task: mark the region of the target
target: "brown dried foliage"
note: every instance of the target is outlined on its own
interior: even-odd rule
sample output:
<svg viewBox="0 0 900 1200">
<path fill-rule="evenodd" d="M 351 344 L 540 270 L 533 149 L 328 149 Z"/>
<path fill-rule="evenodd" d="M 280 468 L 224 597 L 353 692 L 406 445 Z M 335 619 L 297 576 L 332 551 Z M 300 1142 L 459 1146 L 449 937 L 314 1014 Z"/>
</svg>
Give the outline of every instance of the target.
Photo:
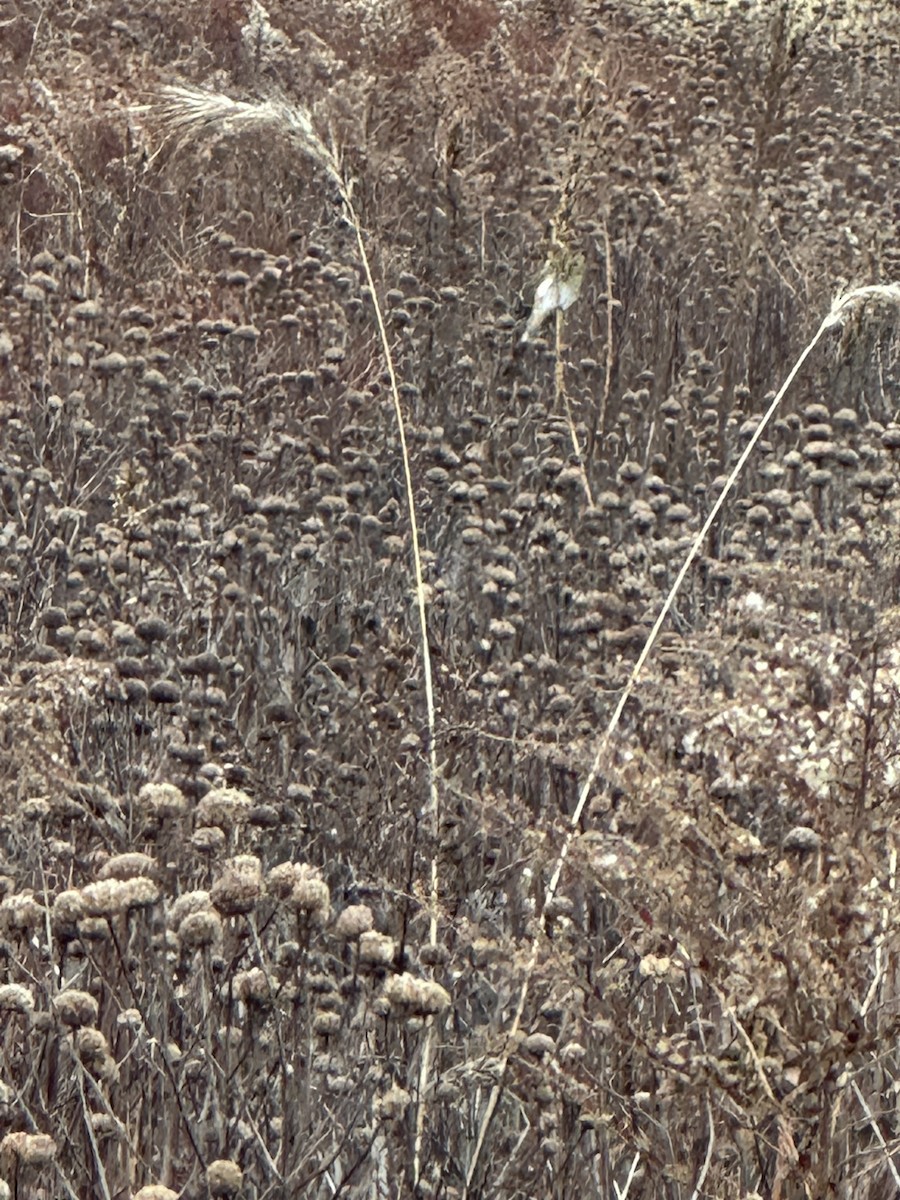
<svg viewBox="0 0 900 1200">
<path fill-rule="evenodd" d="M 840 287 L 897 280 L 898 14 L 889 0 L 830 5 L 630 2 L 273 3 L 267 20 L 249 1 L 72 9 L 56 1 L 3 18 L 0 39 L 0 1009 L 0 1179 L 18 1196 L 470 1197 L 879 1198 L 896 1193 L 898 618 L 898 342 L 894 320 L 865 308 L 810 361 L 726 507 L 627 710 L 547 916 L 517 1044 L 506 1041 L 546 889 L 598 739 L 682 558 L 766 404 Z M 302 104 L 350 184 L 387 318 L 407 424 L 430 600 L 441 825 L 423 821 L 429 751 L 398 436 L 356 242 L 334 178 L 277 131 L 239 135 L 222 123 L 169 137 L 152 109 L 165 85 L 209 81 L 229 96 Z M 587 259 L 583 290 L 553 339 L 520 342 L 551 227 Z M 472 1171 L 486 1096 L 500 1078 L 499 1103 Z M 431 861 L 436 861 L 440 910 L 430 913 Z"/>
</svg>

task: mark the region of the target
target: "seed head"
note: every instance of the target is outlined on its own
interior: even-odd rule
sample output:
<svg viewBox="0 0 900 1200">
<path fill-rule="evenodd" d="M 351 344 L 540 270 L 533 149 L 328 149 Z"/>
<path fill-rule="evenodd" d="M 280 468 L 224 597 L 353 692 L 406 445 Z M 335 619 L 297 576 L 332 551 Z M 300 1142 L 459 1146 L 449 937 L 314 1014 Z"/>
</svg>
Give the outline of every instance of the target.
<svg viewBox="0 0 900 1200">
<path fill-rule="evenodd" d="M 198 826 L 218 826 L 223 829 L 228 830 L 246 820 L 253 806 L 253 802 L 249 796 L 240 789 L 229 787 L 214 788 L 205 795 L 198 805 L 196 811 L 196 821 Z"/>
<path fill-rule="evenodd" d="M 251 855 L 242 855 L 227 861 L 222 875 L 213 885 L 210 895 L 213 904 L 223 915 L 230 916 L 249 913 L 255 906 L 262 893 L 262 873 L 259 859 Z"/>
<path fill-rule="evenodd" d="M 207 1167 L 207 1181 L 210 1197 L 217 1198 L 222 1197 L 230 1199 L 238 1194 L 242 1186 L 243 1180 L 243 1173 L 236 1163 L 230 1160 L 216 1160 Z"/>
<path fill-rule="evenodd" d="M 105 861 L 97 873 L 98 880 L 114 879 L 121 880 L 127 880 L 140 876 L 148 876 L 156 868 L 156 861 L 152 856 L 139 852 L 129 852 L 113 856 Z"/>
<path fill-rule="evenodd" d="M 39 1167 L 47 1165 L 55 1158 L 57 1148 L 53 1138 L 46 1134 L 31 1134 L 23 1132 L 8 1133 L 0 1144 L 0 1160 L 7 1169 L 17 1161 L 24 1165 Z"/>
<path fill-rule="evenodd" d="M 434 981 L 418 978 L 409 973 L 403 973 L 388 980 L 384 990 L 384 994 L 392 1010 L 399 1015 L 417 1017 L 430 1016 L 439 1013 L 449 1006 L 451 998 L 448 992 Z"/>
<path fill-rule="evenodd" d="M 219 945 L 222 940 L 222 923 L 219 914 L 215 911 L 211 909 L 189 914 L 178 928 L 178 936 L 183 947 L 192 950 Z"/>
<path fill-rule="evenodd" d="M 335 934 L 339 939 L 349 941 L 358 939 L 361 935 L 370 931 L 373 926 L 373 915 L 371 909 L 366 905 L 351 905 L 344 909 L 338 917 L 334 927 Z"/>
<path fill-rule="evenodd" d="M 361 966 L 366 965 L 370 967 L 383 967 L 390 966 L 394 959 L 396 951 L 393 939 L 376 931 L 363 932 L 359 939 L 359 961 Z"/>
<path fill-rule="evenodd" d="M 85 911 L 88 916 L 103 917 L 109 918 L 121 915 L 135 909 L 152 907 L 159 899 L 159 891 L 156 884 L 149 878 L 142 875 L 124 880 L 116 879 L 105 879 L 86 885 L 81 894 L 85 905 Z"/>
<path fill-rule="evenodd" d="M 27 1014 L 33 1011 L 35 1003 L 33 995 L 29 989 L 21 985 L 15 984 L 0 985 L 0 1012 Z"/>
<path fill-rule="evenodd" d="M 53 1007 L 63 1024 L 76 1028 L 96 1025 L 99 1013 L 99 1007 L 97 999 L 87 992 L 73 989 L 62 992 L 53 999 Z"/>
</svg>

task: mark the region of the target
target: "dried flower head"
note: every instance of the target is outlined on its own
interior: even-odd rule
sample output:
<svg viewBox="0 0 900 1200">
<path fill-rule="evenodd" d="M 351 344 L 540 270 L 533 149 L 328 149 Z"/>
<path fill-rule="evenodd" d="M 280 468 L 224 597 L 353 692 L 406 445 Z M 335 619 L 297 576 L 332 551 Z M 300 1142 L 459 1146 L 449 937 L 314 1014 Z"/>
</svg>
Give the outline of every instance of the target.
<svg viewBox="0 0 900 1200">
<path fill-rule="evenodd" d="M 299 913 L 319 924 L 326 920 L 330 909 L 330 891 L 319 870 L 310 864 L 285 862 L 271 869 L 267 877 L 267 887 L 270 893 L 280 899 L 285 900 Z"/>
<path fill-rule="evenodd" d="M 27 1014 L 34 1010 L 35 1002 L 32 992 L 24 986 L 16 984 L 8 984 L 0 986 L 0 1012 Z"/>
<path fill-rule="evenodd" d="M 25 933 L 35 928 L 43 919 L 44 909 L 29 891 L 7 896 L 0 903 L 0 927 L 12 932 Z"/>
<path fill-rule="evenodd" d="M 213 904 L 223 915 L 230 916 L 249 913 L 255 906 L 262 893 L 263 886 L 260 859 L 251 855 L 241 855 L 227 861 L 221 877 L 213 884 L 210 895 Z"/>
<path fill-rule="evenodd" d="M 177 931 L 180 942 L 185 949 L 192 950 L 213 947 L 220 945 L 223 937 L 222 922 L 219 913 L 211 909 L 190 913 L 180 924 Z"/>
<path fill-rule="evenodd" d="M 167 922 L 169 926 L 177 931 L 184 920 L 189 916 L 195 913 L 209 911 L 212 905 L 210 893 L 206 890 L 196 890 L 180 894 L 173 902 L 167 912 Z"/>
<path fill-rule="evenodd" d="M 307 864 L 300 864 L 297 869 L 295 882 L 289 898 L 290 904 L 298 911 L 313 919 L 326 920 L 330 905 L 330 891 L 317 868 Z"/>
<path fill-rule="evenodd" d="M 159 901 L 159 888 L 149 877 L 137 876 L 126 880 L 112 879 L 100 880 L 85 886 L 81 893 L 87 916 L 111 918 L 122 915 L 136 909 L 151 907 Z"/>
<path fill-rule="evenodd" d="M 287 862 L 281 863 L 270 869 L 266 877 L 267 892 L 275 898 L 285 900 L 290 894 L 296 880 L 296 871 L 294 862 Z"/>
<path fill-rule="evenodd" d="M 313 1019 L 313 1028 L 314 1032 L 322 1036 L 332 1036 L 339 1032 L 342 1024 L 341 1017 L 339 1013 L 325 1009 L 318 1009 L 315 1013 Z"/>
<path fill-rule="evenodd" d="M 96 1137 L 104 1137 L 113 1136 L 120 1132 L 121 1127 L 112 1113 L 102 1112 L 92 1112 L 90 1115 L 90 1123 Z"/>
<path fill-rule="evenodd" d="M 214 825 L 210 826 L 201 826 L 196 828 L 190 839 L 190 843 L 200 854 L 213 855 L 224 848 L 226 840 L 225 832 L 220 827 Z"/>
<path fill-rule="evenodd" d="M 243 1185 L 243 1173 L 237 1164 L 230 1160 L 214 1160 L 207 1168 L 206 1176 L 210 1197 L 216 1198 L 223 1197 L 229 1200 L 237 1195 Z"/>
<path fill-rule="evenodd" d="M 535 1057 L 541 1058 L 547 1055 L 553 1054 L 555 1047 L 554 1039 L 548 1035 L 541 1033 L 532 1033 L 524 1038 L 522 1042 L 522 1048 L 527 1052 Z"/>
<path fill-rule="evenodd" d="M 811 853 L 817 851 L 821 845 L 821 836 L 813 829 L 806 826 L 796 826 L 786 834 L 782 844 L 784 850 L 794 851 L 798 853 Z"/>
<path fill-rule="evenodd" d="M 390 1088 L 381 1096 L 376 1099 L 374 1106 L 376 1119 L 396 1120 L 402 1119 L 409 1107 L 411 1100 L 410 1092 L 396 1084 L 392 1084 Z"/>
<path fill-rule="evenodd" d="M 672 962 L 671 957 L 649 954 L 642 957 L 638 965 L 638 972 L 644 978 L 666 979 L 672 970 Z"/>
<path fill-rule="evenodd" d="M 234 976 L 233 985 L 233 991 L 236 998 L 248 1004 L 267 1005 L 271 1003 L 273 998 L 272 987 L 270 980 L 266 973 L 260 967 L 255 967 L 238 973 Z"/>
<path fill-rule="evenodd" d="M 60 993 L 53 1000 L 53 1007 L 63 1024 L 76 1028 L 96 1025 L 99 1013 L 99 1007 L 97 999 L 89 993 L 75 989 L 71 989 Z"/>
<path fill-rule="evenodd" d="M 360 965 L 376 968 L 389 966 L 393 963 L 396 951 L 394 940 L 388 936 L 375 931 L 371 931 L 362 933 L 359 939 L 359 948 L 358 952 Z"/>
<path fill-rule="evenodd" d="M 87 1069 L 98 1079 L 105 1082 L 111 1082 L 118 1078 L 118 1066 L 111 1054 L 106 1037 L 100 1030 L 92 1028 L 82 1028 L 77 1031 L 74 1042 L 76 1052 Z"/>
<path fill-rule="evenodd" d="M 358 939 L 361 935 L 370 931 L 373 926 L 373 915 L 371 909 L 366 905 L 351 905 L 344 909 L 338 917 L 334 927 L 335 934 L 338 938 L 348 941 Z"/>
<path fill-rule="evenodd" d="M 188 811 L 188 800 L 182 791 L 174 785 L 169 783 L 148 783 L 141 788 L 137 797 L 137 806 L 149 814 L 161 818 L 174 818 L 182 815 Z"/>
<path fill-rule="evenodd" d="M 156 860 L 150 855 L 139 852 L 128 852 L 113 856 L 105 861 L 97 873 L 98 880 L 114 879 L 121 880 L 128 880 L 140 876 L 148 876 L 156 869 Z"/>
<path fill-rule="evenodd" d="M 6 1135 L 0 1145 L 0 1160 L 7 1171 L 15 1162 L 32 1167 L 42 1167 L 52 1162 L 56 1155 L 57 1149 L 55 1141 L 48 1134 L 31 1134 L 23 1132 L 14 1132 Z"/>
<path fill-rule="evenodd" d="M 221 787 L 210 790 L 199 803 L 196 810 L 196 821 L 198 826 L 218 826 L 226 831 L 246 820 L 253 806 L 253 800 L 240 789 L 232 787 Z"/>
<path fill-rule="evenodd" d="M 99 1030 L 95 1028 L 83 1028 L 78 1030 L 75 1036 L 74 1043 L 80 1058 L 84 1061 L 89 1062 L 109 1054 L 109 1046 L 105 1035 Z"/>
<path fill-rule="evenodd" d="M 80 891 L 73 889 L 60 892 L 52 902 L 50 917 L 52 930 L 55 936 L 64 939 L 70 939 L 76 936 L 78 923 L 85 914 L 85 903 Z"/>
<path fill-rule="evenodd" d="M 422 1017 L 438 1014 L 449 1006 L 451 999 L 449 994 L 442 986 L 431 980 L 420 979 L 407 972 L 394 976 L 387 981 L 384 990 L 384 995 L 394 1012 L 407 1017 Z"/>
<path fill-rule="evenodd" d="M 144 1028 L 144 1021 L 138 1009 L 132 1008 L 123 1010 L 117 1017 L 116 1024 L 121 1028 L 125 1028 L 134 1033 L 141 1032 Z"/>
<path fill-rule="evenodd" d="M 161 1184 L 154 1184 L 152 1185 L 146 1185 L 132 1195 L 132 1200 L 178 1200 L 179 1193 Z"/>
</svg>

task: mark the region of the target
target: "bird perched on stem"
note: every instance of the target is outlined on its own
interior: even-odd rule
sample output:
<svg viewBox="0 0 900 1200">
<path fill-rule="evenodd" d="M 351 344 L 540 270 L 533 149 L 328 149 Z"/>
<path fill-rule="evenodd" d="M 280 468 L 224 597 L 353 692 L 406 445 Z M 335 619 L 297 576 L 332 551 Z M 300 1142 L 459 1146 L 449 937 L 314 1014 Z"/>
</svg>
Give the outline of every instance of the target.
<svg viewBox="0 0 900 1200">
<path fill-rule="evenodd" d="M 526 343 L 536 336 L 547 317 L 557 310 L 566 311 L 573 304 L 579 293 L 585 272 L 585 259 L 583 254 L 556 243 L 552 249 L 543 270 L 541 280 L 536 289 L 533 308 L 521 340 Z"/>
</svg>

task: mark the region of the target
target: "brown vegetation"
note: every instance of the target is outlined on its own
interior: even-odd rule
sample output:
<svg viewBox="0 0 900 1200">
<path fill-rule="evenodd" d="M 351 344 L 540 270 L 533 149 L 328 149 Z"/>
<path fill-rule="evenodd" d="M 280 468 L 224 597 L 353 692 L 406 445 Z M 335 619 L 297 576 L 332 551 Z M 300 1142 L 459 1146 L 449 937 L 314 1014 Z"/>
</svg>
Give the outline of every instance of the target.
<svg viewBox="0 0 900 1200">
<path fill-rule="evenodd" d="M 766 407 L 841 290 L 900 279 L 895 187 L 900 160 L 900 18 L 892 1 L 667 4 L 643 0 L 414 2 L 186 0 L 143 7 L 20 2 L 0 32 L 0 1197 L 197 1198 L 738 1198 L 878 1200 L 899 1190 L 897 814 L 900 785 L 900 563 L 897 540 L 900 367 L 895 305 L 868 298 L 816 346 L 724 504 L 600 760 L 597 747 L 680 566 Z M 523 338 L 536 287 L 550 269 L 585 265 L 578 300 Z"/>
</svg>

